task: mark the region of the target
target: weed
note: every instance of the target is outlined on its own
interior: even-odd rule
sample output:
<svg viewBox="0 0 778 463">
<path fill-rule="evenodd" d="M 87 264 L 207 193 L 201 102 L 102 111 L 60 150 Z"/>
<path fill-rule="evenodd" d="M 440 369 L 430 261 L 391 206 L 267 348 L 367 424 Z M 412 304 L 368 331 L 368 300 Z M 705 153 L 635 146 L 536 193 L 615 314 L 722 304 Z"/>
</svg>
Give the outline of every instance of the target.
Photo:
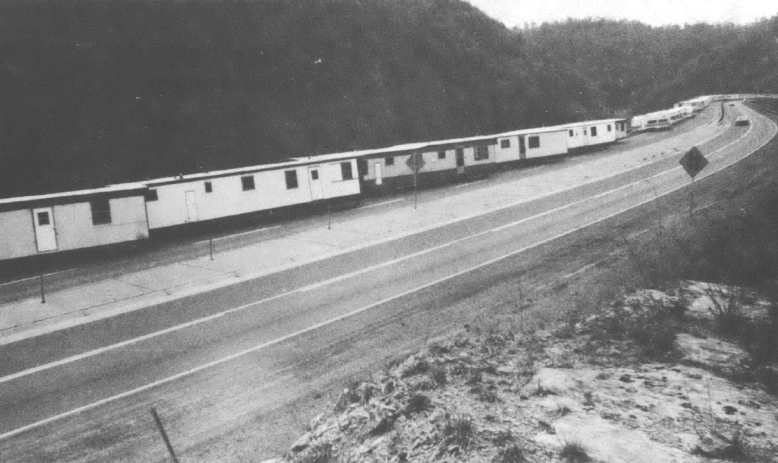
<svg viewBox="0 0 778 463">
<path fill-rule="evenodd" d="M 430 374 L 431 378 L 434 383 L 436 387 L 442 387 L 446 385 L 448 381 L 446 372 L 445 368 L 441 367 L 432 367 Z"/>
<path fill-rule="evenodd" d="M 560 453 L 560 458 L 564 461 L 568 463 L 586 463 L 591 461 L 591 458 L 590 458 L 581 444 L 573 442 L 567 442 L 563 447 Z"/>
<path fill-rule="evenodd" d="M 416 360 L 413 364 L 402 373 L 402 377 L 404 378 L 421 374 L 428 372 L 430 368 L 430 364 L 425 358 L 421 357 Z"/>
<path fill-rule="evenodd" d="M 416 393 L 411 396 L 405 408 L 404 412 L 406 416 L 422 412 L 428 410 L 431 406 L 431 399 L 425 395 Z"/>
<path fill-rule="evenodd" d="M 443 431 L 443 438 L 439 446 L 438 455 L 442 454 L 446 452 L 453 453 L 457 453 L 468 450 L 474 444 L 476 437 L 475 432 L 475 428 L 470 417 L 466 415 L 460 415 L 446 422 Z"/>
<path fill-rule="evenodd" d="M 572 413 L 572 411 L 568 406 L 564 405 L 558 405 L 557 411 L 559 415 L 563 417 L 571 413 Z"/>
<path fill-rule="evenodd" d="M 588 391 L 584 392 L 584 401 L 583 405 L 586 407 L 593 407 L 595 406 L 594 397 L 594 393 L 591 391 Z"/>
<path fill-rule="evenodd" d="M 491 440 L 496 446 L 500 447 L 505 446 L 509 444 L 514 442 L 515 439 L 510 430 L 503 431 L 499 431 L 496 436 Z"/>
<path fill-rule="evenodd" d="M 313 447 L 306 453 L 294 459 L 294 463 L 334 463 L 336 459 L 332 449 L 332 445 L 329 443 L 322 443 Z"/>
<path fill-rule="evenodd" d="M 523 463 L 527 461 L 523 453 L 522 449 L 515 444 L 513 444 L 499 451 L 497 455 L 492 459 L 492 463 Z"/>
</svg>

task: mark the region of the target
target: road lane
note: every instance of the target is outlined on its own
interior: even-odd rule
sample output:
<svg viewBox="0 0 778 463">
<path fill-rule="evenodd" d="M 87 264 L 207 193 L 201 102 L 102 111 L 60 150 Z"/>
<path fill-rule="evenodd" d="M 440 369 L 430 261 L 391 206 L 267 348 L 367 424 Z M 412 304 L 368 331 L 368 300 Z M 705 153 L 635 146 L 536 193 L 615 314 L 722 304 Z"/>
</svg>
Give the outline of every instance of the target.
<svg viewBox="0 0 778 463">
<path fill-rule="evenodd" d="M 419 290 L 419 275 L 430 281 L 423 284 L 424 288 L 514 255 L 537 243 L 537 236 L 548 236 L 552 239 L 593 222 L 592 216 L 613 215 L 638 203 L 653 200 L 657 186 L 644 181 L 621 188 L 619 195 L 609 193 L 600 195 L 604 202 L 581 200 L 573 206 L 562 206 L 568 215 L 560 217 L 548 214 L 529 220 L 505 224 L 440 246 L 433 262 L 415 258 L 431 253 L 425 252 L 380 267 L 385 270 L 395 267 L 391 273 L 380 274 L 371 270 L 351 276 L 349 285 L 315 285 L 295 294 L 293 304 L 279 298 L 262 305 L 262 310 L 251 311 L 236 324 L 220 318 L 205 330 L 200 327 L 186 327 L 174 336 L 158 340 L 150 345 L 116 349 L 111 353 L 113 357 L 100 360 L 109 367 L 91 372 L 89 368 L 63 368 L 60 377 L 7 389 L 11 391 L 1 402 L 17 404 L 25 400 L 36 403 L 49 400 L 46 413 L 51 413 L 56 403 L 65 408 L 78 405 L 61 400 L 57 388 L 59 384 L 89 385 L 89 393 L 74 401 L 94 401 L 96 397 L 90 390 L 115 391 L 132 384 L 142 388 L 147 384 L 163 380 L 178 368 L 185 375 L 209 356 L 218 361 L 227 352 L 242 348 L 248 353 L 257 351 L 257 345 L 248 348 L 242 347 L 259 341 L 261 346 L 290 333 L 298 332 L 313 324 L 326 323 L 333 318 L 355 313 L 397 299 L 381 300 L 383 294 L 407 295 Z M 355 288 L 371 288 L 382 287 L 378 292 L 355 292 Z M 229 347 L 213 348 L 223 339 L 231 339 Z M 517 237 L 512 227 L 524 225 L 523 233 Z M 143 365 L 149 361 L 157 367 L 144 370 Z M 622 195 L 628 192 L 626 204 Z M 675 182 L 683 181 L 682 174 Z M 667 188 L 678 188 L 671 183 Z"/>
</svg>

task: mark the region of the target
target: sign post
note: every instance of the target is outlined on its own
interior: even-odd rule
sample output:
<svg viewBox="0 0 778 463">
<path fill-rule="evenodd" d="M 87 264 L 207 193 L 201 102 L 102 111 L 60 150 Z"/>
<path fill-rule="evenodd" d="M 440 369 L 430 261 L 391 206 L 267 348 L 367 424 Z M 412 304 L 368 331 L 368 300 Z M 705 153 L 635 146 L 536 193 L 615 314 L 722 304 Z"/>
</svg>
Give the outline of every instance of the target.
<svg viewBox="0 0 778 463">
<path fill-rule="evenodd" d="M 690 219 L 693 219 L 694 201 L 694 177 L 707 166 L 709 162 L 699 150 L 697 147 L 692 147 L 679 161 L 691 178 L 690 197 Z"/>
<path fill-rule="evenodd" d="M 417 207 L 417 176 L 418 172 L 425 164 L 422 153 L 420 152 L 413 152 L 408 159 L 407 164 L 413 172 L 414 196 L 414 209 L 418 208 Z"/>
</svg>

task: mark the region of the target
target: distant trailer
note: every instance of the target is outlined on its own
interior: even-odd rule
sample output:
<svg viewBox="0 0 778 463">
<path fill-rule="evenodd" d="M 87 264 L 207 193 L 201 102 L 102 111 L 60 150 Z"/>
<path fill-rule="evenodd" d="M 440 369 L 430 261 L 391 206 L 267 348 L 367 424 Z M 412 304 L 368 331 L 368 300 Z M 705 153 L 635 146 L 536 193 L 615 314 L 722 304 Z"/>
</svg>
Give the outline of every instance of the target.
<svg viewBox="0 0 778 463">
<path fill-rule="evenodd" d="M 147 187 L 141 184 L 127 184 L 96 189 L 54 194 L 0 199 L 0 260 L 11 259 L 43 254 L 124 243 L 148 238 L 149 231 L 144 200 Z"/>
<path fill-rule="evenodd" d="M 355 157 L 348 155 L 327 155 L 292 160 L 288 162 L 150 180 L 143 182 L 149 189 L 146 201 L 150 229 L 154 230 L 197 223 L 332 200 L 357 199 L 360 193 L 360 188 Z"/>
<path fill-rule="evenodd" d="M 519 130 L 496 135 L 496 144 L 495 148 L 496 162 L 501 164 L 568 154 L 567 137 L 567 130 L 558 127 Z"/>
<path fill-rule="evenodd" d="M 418 185 L 425 185 L 443 183 L 487 175 L 495 169 L 495 156 L 496 136 L 492 135 L 398 145 L 392 147 L 354 152 L 359 156 L 360 176 L 363 191 L 367 193 L 414 186 L 414 182 Z"/>
<path fill-rule="evenodd" d="M 622 119 L 608 119 L 604 120 L 589 121 L 566 124 L 554 127 L 566 129 L 568 133 L 567 143 L 569 151 L 594 148 L 613 143 L 627 136 L 626 120 Z"/>
</svg>

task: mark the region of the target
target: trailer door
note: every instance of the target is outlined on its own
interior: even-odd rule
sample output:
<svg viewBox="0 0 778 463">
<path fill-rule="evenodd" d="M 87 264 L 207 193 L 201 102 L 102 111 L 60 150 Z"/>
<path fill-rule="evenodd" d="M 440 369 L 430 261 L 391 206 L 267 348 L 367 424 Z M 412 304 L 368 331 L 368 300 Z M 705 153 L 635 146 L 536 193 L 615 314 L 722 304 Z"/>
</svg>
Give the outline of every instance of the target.
<svg viewBox="0 0 778 463">
<path fill-rule="evenodd" d="M 525 137 L 523 136 L 519 136 L 519 143 L 520 159 L 526 159 L 526 150 Z"/>
<path fill-rule="evenodd" d="M 316 167 L 308 167 L 309 175 L 309 182 L 311 194 L 311 200 L 314 201 L 319 200 L 324 198 L 323 189 L 320 177 L 320 169 L 317 165 Z"/>
<path fill-rule="evenodd" d="M 464 148 L 455 148 L 455 156 L 457 171 L 460 174 L 464 174 L 465 170 Z"/>
<path fill-rule="evenodd" d="M 199 217 L 197 205 L 195 192 L 194 190 L 190 190 L 185 192 L 186 206 L 188 218 L 188 222 L 195 222 L 199 220 Z"/>
<path fill-rule="evenodd" d="M 57 250 L 56 232 L 52 207 L 33 209 L 33 217 L 37 248 L 38 252 L 44 252 Z"/>
</svg>

